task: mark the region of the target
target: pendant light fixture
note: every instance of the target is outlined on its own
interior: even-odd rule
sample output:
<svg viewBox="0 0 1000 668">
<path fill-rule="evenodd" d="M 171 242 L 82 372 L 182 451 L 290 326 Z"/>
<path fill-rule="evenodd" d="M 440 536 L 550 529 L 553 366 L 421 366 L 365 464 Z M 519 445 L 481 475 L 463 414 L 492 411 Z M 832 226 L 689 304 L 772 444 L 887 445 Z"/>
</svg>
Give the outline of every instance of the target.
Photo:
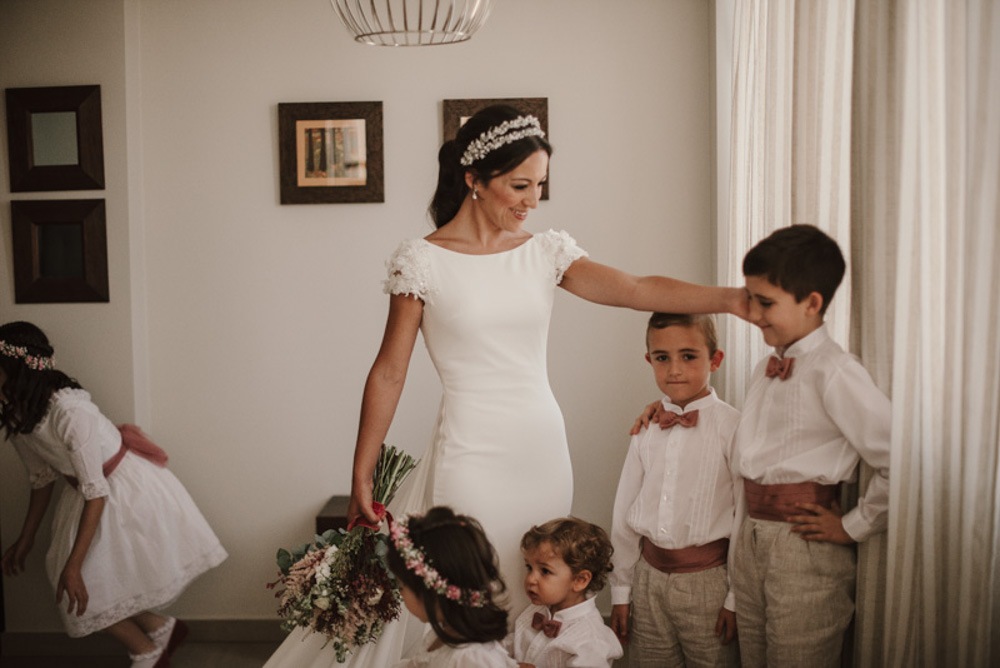
<svg viewBox="0 0 1000 668">
<path fill-rule="evenodd" d="M 468 40 L 485 23 L 494 0 L 330 0 L 332 7 L 356 41 L 369 45 L 384 46 L 419 46 L 458 43 Z"/>
</svg>

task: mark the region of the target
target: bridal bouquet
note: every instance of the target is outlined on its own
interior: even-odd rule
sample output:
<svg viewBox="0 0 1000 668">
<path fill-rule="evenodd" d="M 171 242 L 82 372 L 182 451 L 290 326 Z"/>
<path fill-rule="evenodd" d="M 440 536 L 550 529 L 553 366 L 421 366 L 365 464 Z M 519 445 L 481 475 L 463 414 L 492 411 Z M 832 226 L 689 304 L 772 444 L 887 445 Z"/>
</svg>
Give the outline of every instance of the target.
<svg viewBox="0 0 1000 668">
<path fill-rule="evenodd" d="M 360 522 L 348 530 L 330 530 L 314 537 L 313 541 L 292 550 L 279 549 L 277 555 L 280 577 L 269 588 L 281 588 L 275 595 L 279 599 L 278 614 L 283 620 L 282 628 L 289 631 L 297 627 L 324 634 L 332 644 L 338 661 L 342 663 L 356 649 L 379 638 L 386 623 L 398 617 L 401 600 L 400 593 L 385 560 L 388 549 L 388 536 L 369 524 Z M 403 451 L 383 444 L 374 476 L 374 510 L 381 516 L 401 483 L 415 466 L 417 461 Z"/>
</svg>

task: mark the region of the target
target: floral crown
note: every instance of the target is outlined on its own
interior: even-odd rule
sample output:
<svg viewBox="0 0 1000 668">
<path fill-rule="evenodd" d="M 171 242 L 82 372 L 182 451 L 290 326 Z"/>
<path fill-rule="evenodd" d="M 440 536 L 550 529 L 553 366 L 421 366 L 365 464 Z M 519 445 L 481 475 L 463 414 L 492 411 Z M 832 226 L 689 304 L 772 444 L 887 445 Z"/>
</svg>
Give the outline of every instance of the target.
<svg viewBox="0 0 1000 668">
<path fill-rule="evenodd" d="M 461 165 L 467 167 L 480 160 L 492 151 L 515 141 L 531 136 L 546 137 L 537 118 L 531 114 L 527 116 L 520 116 L 502 123 L 487 130 L 469 144 L 460 160 Z"/>
<path fill-rule="evenodd" d="M 38 356 L 29 354 L 27 347 L 13 345 L 4 340 L 0 340 L 0 353 L 7 357 L 23 359 L 25 365 L 34 370 L 49 370 L 54 368 L 54 358 L 50 356 Z"/>
<path fill-rule="evenodd" d="M 450 584 L 440 573 L 429 564 L 425 555 L 420 549 L 416 547 L 410 538 L 408 524 L 410 518 L 405 518 L 399 521 L 390 520 L 390 536 L 407 569 L 419 576 L 428 589 L 449 600 L 474 608 L 484 607 L 490 600 L 490 590 L 463 589 L 455 585 Z"/>
</svg>

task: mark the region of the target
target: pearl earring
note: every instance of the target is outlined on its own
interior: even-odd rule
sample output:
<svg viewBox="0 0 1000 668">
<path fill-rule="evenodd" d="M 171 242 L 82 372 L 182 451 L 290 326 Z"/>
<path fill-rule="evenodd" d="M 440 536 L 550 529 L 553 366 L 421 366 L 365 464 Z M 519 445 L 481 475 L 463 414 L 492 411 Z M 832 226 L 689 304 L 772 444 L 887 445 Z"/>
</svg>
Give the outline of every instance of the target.
<svg viewBox="0 0 1000 668">
<path fill-rule="evenodd" d="M 475 187 L 472 192 L 472 199 L 474 200 L 478 200 L 478 191 Z"/>
</svg>

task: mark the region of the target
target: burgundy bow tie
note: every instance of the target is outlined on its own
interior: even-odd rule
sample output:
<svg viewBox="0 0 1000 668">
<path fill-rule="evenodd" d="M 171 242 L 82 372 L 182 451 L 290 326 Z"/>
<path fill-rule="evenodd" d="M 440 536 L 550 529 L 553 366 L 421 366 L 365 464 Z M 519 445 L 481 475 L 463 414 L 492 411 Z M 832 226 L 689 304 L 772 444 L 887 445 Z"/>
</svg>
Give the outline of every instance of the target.
<svg viewBox="0 0 1000 668">
<path fill-rule="evenodd" d="M 660 429 L 666 429 L 678 425 L 687 428 L 693 427 L 697 425 L 698 417 L 698 410 L 694 410 L 682 414 L 678 414 L 672 411 L 665 411 L 660 413 L 659 420 Z"/>
<path fill-rule="evenodd" d="M 771 356 L 768 361 L 765 373 L 767 378 L 772 378 L 776 377 L 782 380 L 786 380 L 791 375 L 795 358 L 786 358 L 780 359 L 775 356 Z"/>
<path fill-rule="evenodd" d="M 549 638 L 555 638 L 558 634 L 561 626 L 561 622 L 553 619 L 546 619 L 544 615 L 540 612 L 536 612 L 533 616 L 532 621 L 532 628 L 536 630 L 541 630 L 544 635 Z"/>
</svg>

